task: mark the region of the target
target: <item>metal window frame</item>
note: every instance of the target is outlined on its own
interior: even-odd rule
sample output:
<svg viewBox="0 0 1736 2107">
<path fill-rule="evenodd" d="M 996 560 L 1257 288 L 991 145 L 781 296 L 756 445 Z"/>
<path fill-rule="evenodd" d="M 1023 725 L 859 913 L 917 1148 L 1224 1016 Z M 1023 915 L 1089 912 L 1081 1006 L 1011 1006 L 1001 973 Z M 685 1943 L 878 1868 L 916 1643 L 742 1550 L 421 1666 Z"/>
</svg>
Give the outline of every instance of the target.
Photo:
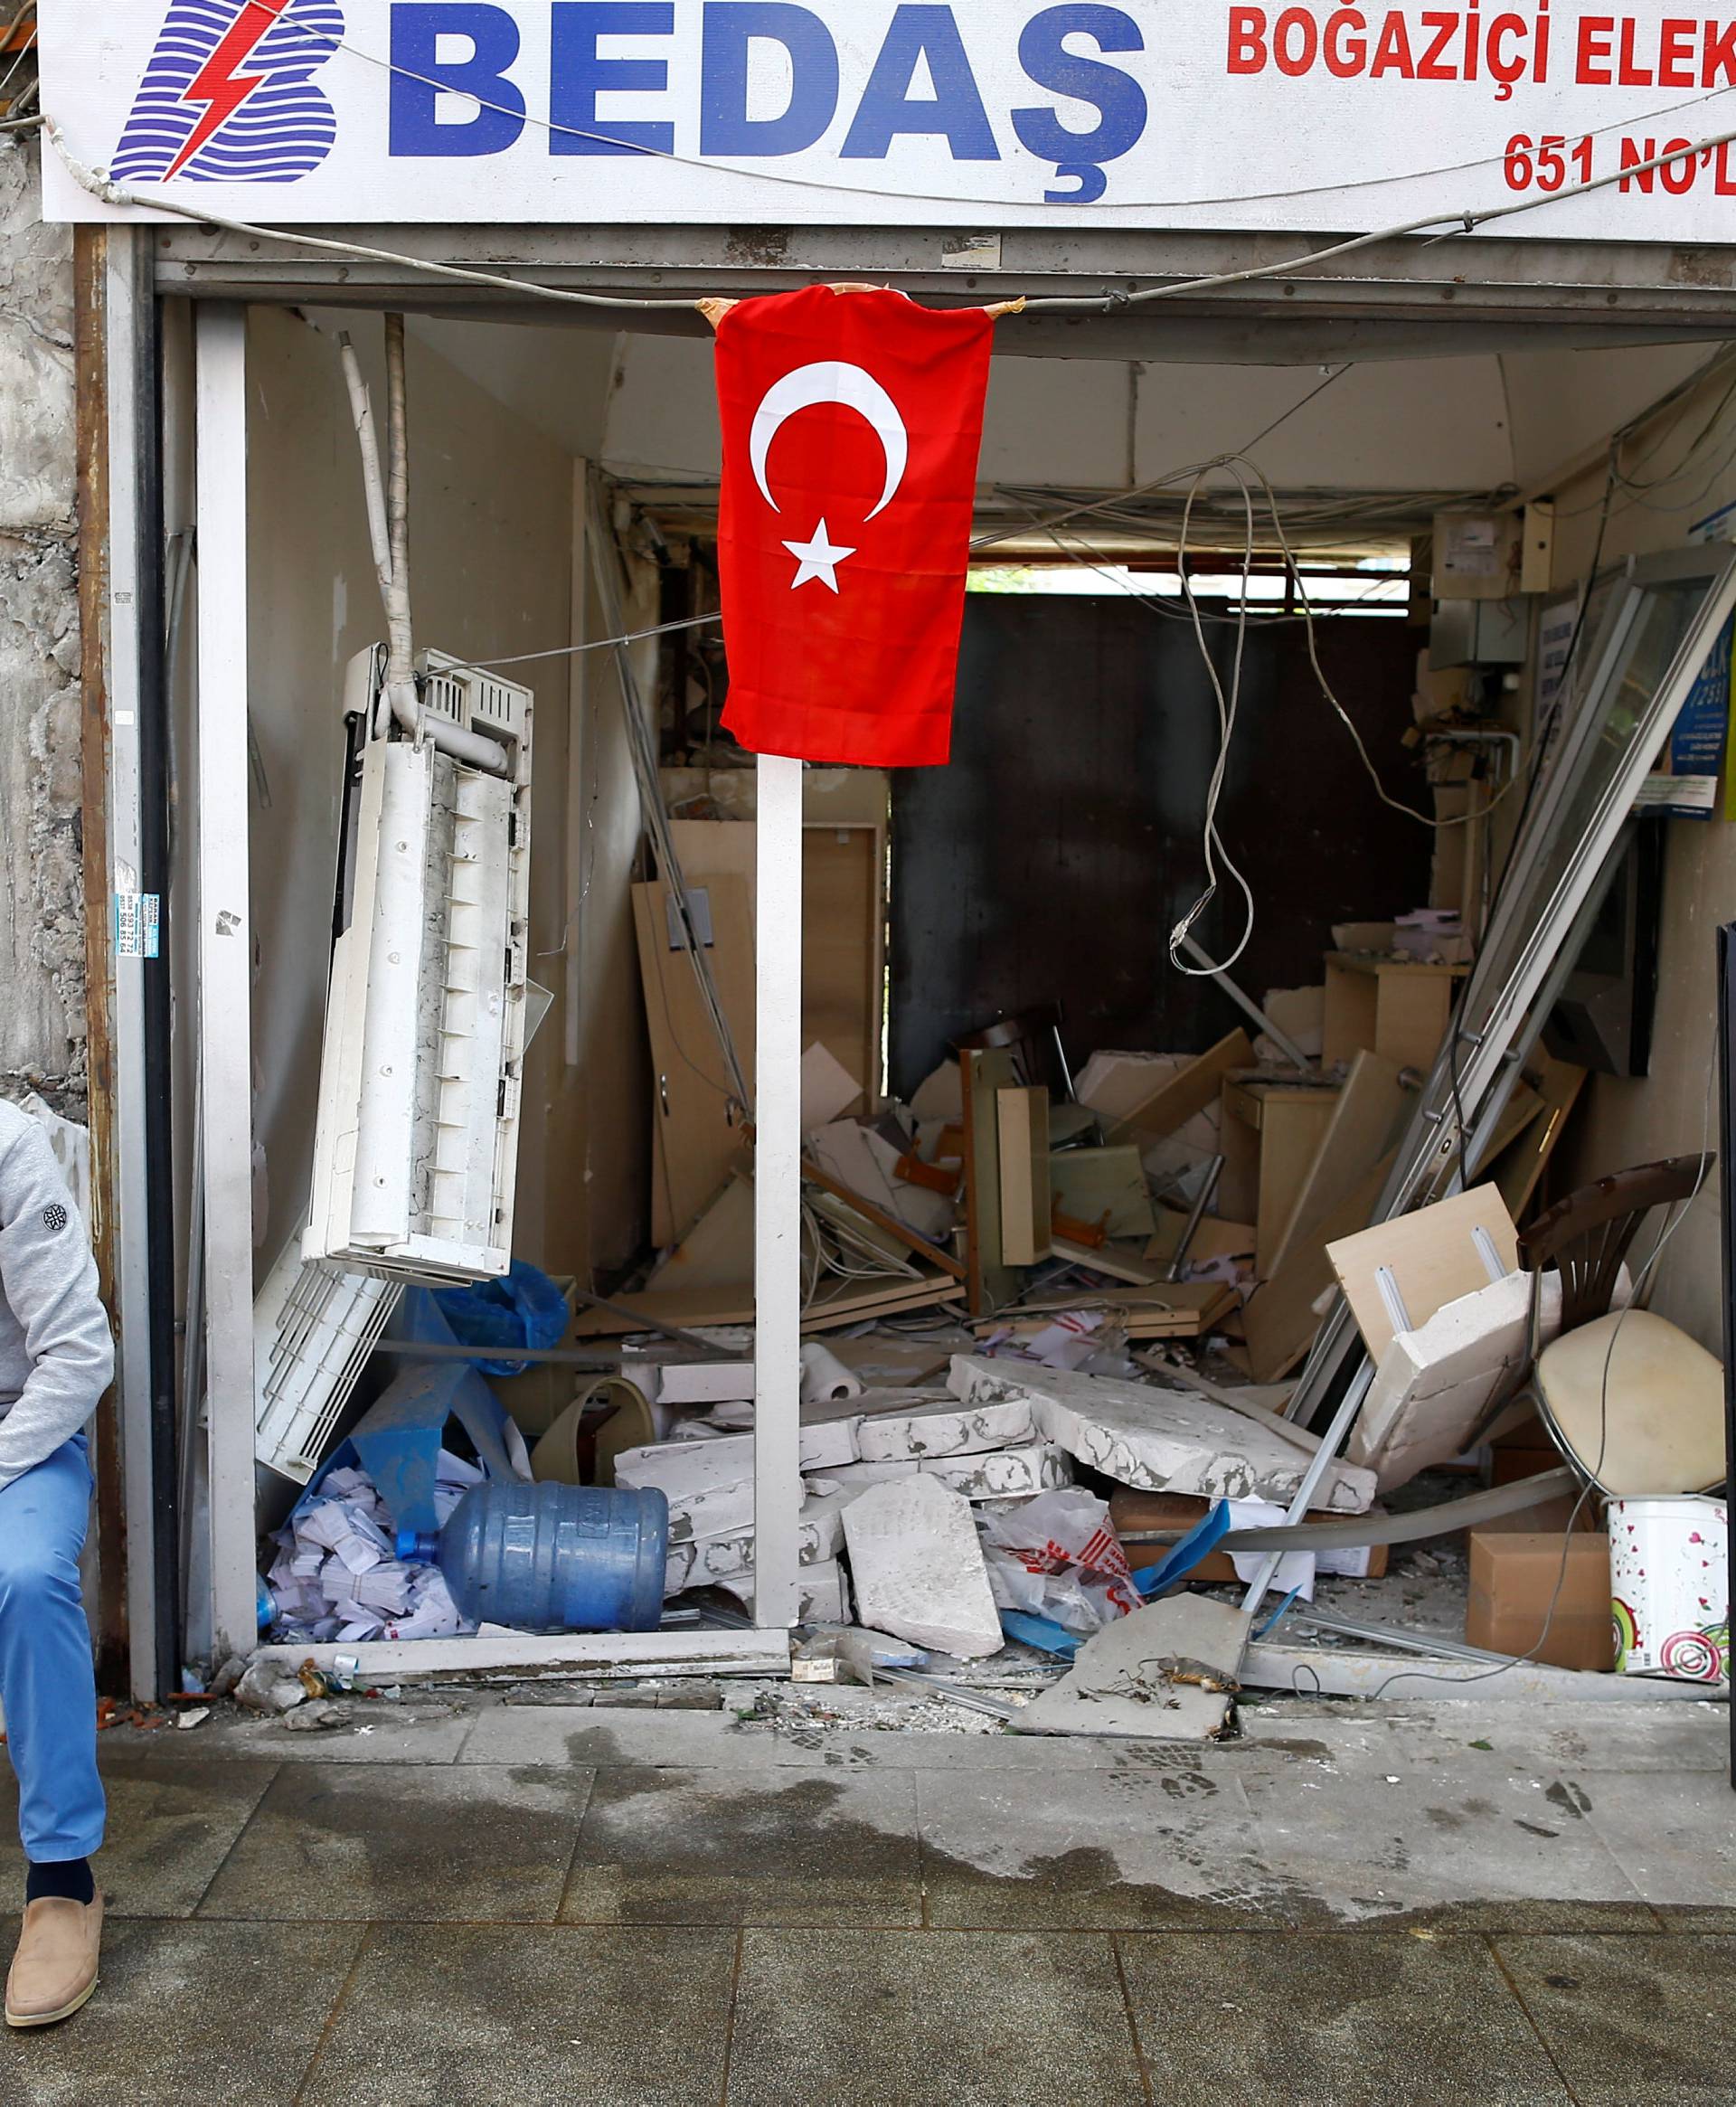
<svg viewBox="0 0 1736 2107">
<path fill-rule="evenodd" d="M 198 1043 L 203 1078 L 203 1318 L 212 1644 L 216 1656 L 250 1653 L 257 1644 L 252 1197 L 251 959 L 246 698 L 248 685 L 247 391 L 246 307 L 234 302 L 202 301 L 195 306 L 195 495 L 200 556 L 196 656 Z M 339 1651 L 354 1657 L 363 1676 L 584 1667 L 626 1671 L 659 1665 L 714 1672 L 782 1672 L 798 1590 L 800 1238 L 799 1228 L 802 763 L 768 756 L 760 761 L 758 978 L 759 1063 L 766 1091 L 757 1139 L 756 1280 L 759 1332 L 756 1470 L 756 1630 L 537 1636 L 501 1630 L 453 1640 L 266 1649 L 270 1657 L 329 1665 Z"/>
</svg>

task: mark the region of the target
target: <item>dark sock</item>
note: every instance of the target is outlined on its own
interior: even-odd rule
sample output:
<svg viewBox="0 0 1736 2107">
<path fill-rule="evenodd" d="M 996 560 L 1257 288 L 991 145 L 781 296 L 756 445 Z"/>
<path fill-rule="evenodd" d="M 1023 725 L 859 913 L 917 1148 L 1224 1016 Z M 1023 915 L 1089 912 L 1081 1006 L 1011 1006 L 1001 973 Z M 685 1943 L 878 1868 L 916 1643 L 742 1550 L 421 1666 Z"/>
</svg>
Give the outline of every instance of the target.
<svg viewBox="0 0 1736 2107">
<path fill-rule="evenodd" d="M 26 1904 L 49 1897 L 64 1898 L 87 1905 L 94 1900 L 95 1885 L 89 1860 L 80 1858 L 58 1862 L 29 1863 L 27 1875 Z"/>
</svg>

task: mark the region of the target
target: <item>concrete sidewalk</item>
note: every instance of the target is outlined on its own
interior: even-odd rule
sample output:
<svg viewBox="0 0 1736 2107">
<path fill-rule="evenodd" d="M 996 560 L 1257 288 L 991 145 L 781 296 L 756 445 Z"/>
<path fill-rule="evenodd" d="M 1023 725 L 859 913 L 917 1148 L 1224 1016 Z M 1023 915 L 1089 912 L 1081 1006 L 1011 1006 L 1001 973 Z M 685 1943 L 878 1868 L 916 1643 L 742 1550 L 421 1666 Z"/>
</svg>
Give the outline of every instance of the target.
<svg viewBox="0 0 1736 2107">
<path fill-rule="evenodd" d="M 477 1695 L 350 1705 L 339 1731 L 311 1734 L 220 1712 L 194 1733 L 105 1734 L 113 1824 L 101 1870 L 113 1909 L 99 2000 L 61 2030 L 0 2040 L 0 2098 L 8 2107 L 307 2102 L 309 2107 L 1031 2107 L 1245 2102 L 1327 2107 L 1578 2102 L 1598 2107 L 1736 2101 L 1736 1800 L 1725 1780 L 1727 1713 L 1698 1705 L 1555 1708 L 1452 1704 L 1367 1722 L 1330 1705 L 1244 1708 L 1244 1739 L 1208 1750 L 836 1727 L 785 1733 L 713 1713 L 512 1705 Z"/>
</svg>

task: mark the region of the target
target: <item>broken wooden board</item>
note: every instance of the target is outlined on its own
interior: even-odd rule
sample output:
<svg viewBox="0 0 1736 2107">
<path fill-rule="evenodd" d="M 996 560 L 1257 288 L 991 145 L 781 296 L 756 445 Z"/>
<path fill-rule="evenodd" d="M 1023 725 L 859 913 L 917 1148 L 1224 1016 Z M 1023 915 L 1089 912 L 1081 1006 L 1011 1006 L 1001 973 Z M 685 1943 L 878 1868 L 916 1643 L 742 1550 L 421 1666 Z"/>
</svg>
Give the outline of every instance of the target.
<svg viewBox="0 0 1736 2107">
<path fill-rule="evenodd" d="M 959 1355 L 951 1363 L 947 1384 L 967 1403 L 1027 1397 L 1043 1434 L 1093 1469 L 1133 1488 L 1239 1499 L 1256 1498 L 1288 1505 L 1313 1462 L 1306 1450 L 1250 1419 L 1197 1394 L 1166 1390 L 1130 1381 L 1061 1371 L 1025 1363 Z M 1316 1497 L 1334 1513 L 1363 1513 L 1374 1497 L 1373 1473 L 1338 1461 L 1328 1467 Z"/>
<path fill-rule="evenodd" d="M 831 1195 L 883 1233 L 927 1264 L 960 1280 L 965 1277 L 965 1268 L 951 1253 L 925 1239 L 893 1214 L 860 1194 L 806 1156 L 801 1162 L 801 1177 Z"/>
<path fill-rule="evenodd" d="M 1223 1084 L 1219 1146 L 1225 1160 L 1219 1187 L 1220 1202 L 1231 1215 L 1253 1214 L 1256 1225 L 1256 1272 L 1263 1277 L 1272 1271 L 1307 1176 L 1330 1126 L 1339 1101 L 1338 1085 L 1231 1077 Z"/>
<path fill-rule="evenodd" d="M 1315 1155 L 1299 1183 L 1291 1215 L 1265 1270 L 1269 1278 L 1281 1271 L 1289 1254 L 1316 1233 L 1345 1195 L 1356 1189 L 1372 1169 L 1398 1142 L 1415 1100 L 1415 1092 L 1403 1087 L 1401 1068 L 1369 1050 L 1357 1053 Z"/>
<path fill-rule="evenodd" d="M 1327 1240 L 1346 1235 L 1366 1224 L 1378 1202 L 1395 1157 L 1383 1158 L 1293 1250 L 1278 1273 L 1257 1289 L 1243 1307 L 1242 1317 L 1251 1373 L 1260 1383 L 1276 1382 L 1295 1369 L 1307 1356 L 1321 1320 L 1316 1306 L 1334 1287 L 1334 1275 L 1326 1250 Z"/>
<path fill-rule="evenodd" d="M 1150 1545 L 1158 1549 L 1180 1540 L 1209 1515 L 1212 1503 L 1202 1498 L 1122 1489 L 1110 1497 L 1110 1522 L 1124 1546 Z M 1231 1554 L 1214 1549 L 1186 1574 L 1190 1584 L 1235 1584 L 1239 1575 Z M 1354 1577 L 1380 1578 L 1388 1571 L 1389 1548 L 1382 1544 L 1365 1547 L 1354 1561 L 1361 1569 Z M 1321 1510 L 1309 1509 L 1307 1520 L 1318 1524 L 1336 1519 Z M 1139 1557 L 1129 1559 L 1136 1569 L 1147 1562 Z"/>
<path fill-rule="evenodd" d="M 1125 1245 L 1118 1247 L 1107 1242 L 1097 1245 L 1080 1244 L 1059 1233 L 1052 1233 L 1050 1246 L 1052 1255 L 1115 1280 L 1141 1287 L 1156 1286 L 1165 1281 L 1165 1269 L 1145 1259 Z"/>
<path fill-rule="evenodd" d="M 1515 1224 L 1522 1221 L 1586 1082 L 1586 1069 L 1554 1058 L 1539 1046 L 1527 1062 L 1527 1081 L 1533 1080 L 1543 1104 L 1538 1119 L 1502 1154 L 1492 1154 L 1487 1172 L 1497 1186 Z"/>
<path fill-rule="evenodd" d="M 666 1252 L 646 1282 L 647 1290 L 674 1290 L 718 1294 L 732 1299 L 742 1292 L 743 1253 L 752 1250 L 754 1229 L 754 1191 L 751 1176 L 738 1169 L 709 1204 L 680 1242 Z"/>
<path fill-rule="evenodd" d="M 1015 1331 L 1040 1328 L 1053 1315 L 1081 1309 L 1104 1309 L 1132 1340 L 1202 1337 L 1235 1307 L 1238 1290 L 1225 1282 L 1201 1281 L 1057 1293 L 1026 1297 L 1014 1309 L 976 1324 L 979 1333 L 1006 1324 Z"/>
<path fill-rule="evenodd" d="M 1209 1596 L 1184 1593 L 1143 1607 L 1097 1631 L 1080 1649 L 1068 1675 L 1024 1706 L 1012 1724 L 1020 1733 L 1192 1741 L 1214 1740 L 1224 1729 L 1238 1685 L 1238 1669 L 1252 1622 L 1247 1612 Z"/>
<path fill-rule="evenodd" d="M 966 1278 L 969 1310 L 975 1316 L 1013 1301 L 1022 1285 L 1020 1273 L 1004 1263 L 997 1092 L 1018 1083 L 1014 1056 L 1005 1049 L 963 1050 L 959 1055 L 965 1133 Z"/>
<path fill-rule="evenodd" d="M 660 881 L 632 886 L 632 904 L 654 1072 L 653 1120 L 659 1145 L 653 1199 L 653 1242 L 661 1249 L 681 1239 L 723 1183 L 744 1137 L 741 1111 L 733 1103 L 734 1089 L 689 956 L 671 943 L 670 889 Z M 745 886 L 738 877 L 721 875 L 689 889 L 704 894 L 704 915 L 712 933 L 705 955 L 750 1091 L 753 1088 L 755 1039 L 753 931 Z"/>
<path fill-rule="evenodd" d="M 1370 1355 L 1377 1368 L 1397 1329 L 1382 1294 L 1377 1274 L 1383 1269 L 1391 1273 L 1412 1328 L 1424 1324 L 1446 1303 L 1490 1284 L 1491 1274 L 1478 1251 L 1473 1232 L 1485 1231 L 1494 1250 L 1499 1274 L 1518 1270 L 1517 1232 L 1496 1186 L 1488 1183 L 1331 1242 L 1326 1253 Z"/>
<path fill-rule="evenodd" d="M 1109 1238 L 1147 1238 L 1155 1233 L 1156 1224 L 1152 1202 L 1138 1148 L 1131 1145 L 1110 1147 L 1087 1147 L 1052 1150 L 1048 1159 L 1048 1182 L 1053 1207 L 1067 1217 L 1099 1224 Z"/>
<path fill-rule="evenodd" d="M 1200 1218 L 1187 1249 L 1186 1262 L 1204 1264 L 1219 1257 L 1252 1259 L 1257 1236 L 1253 1224 L 1207 1214 Z M 1157 1230 L 1145 1249 L 1146 1260 L 1161 1261 L 1165 1267 L 1174 1261 L 1189 1217 L 1188 1211 L 1159 1202 L 1156 1210 Z"/>
<path fill-rule="evenodd" d="M 1165 1082 L 1112 1126 L 1109 1137 L 1111 1142 L 1166 1137 L 1218 1100 L 1223 1080 L 1232 1070 L 1254 1065 L 1254 1047 L 1247 1033 L 1237 1028 Z"/>
<path fill-rule="evenodd" d="M 1323 1059 L 1327 1065 L 1352 1059 L 1357 1050 L 1369 1048 L 1399 1067 L 1414 1067 L 1426 1072 L 1432 1067 L 1448 1025 L 1458 981 L 1470 971 L 1466 965 L 1437 965 L 1412 959 L 1339 950 L 1326 954 L 1326 1003 Z"/>
<path fill-rule="evenodd" d="M 1544 1109 L 1542 1096 L 1521 1080 L 1510 1091 L 1486 1146 L 1470 1156 L 1467 1167 L 1473 1178 L 1486 1178 L 1488 1165 L 1524 1136 Z"/>
<path fill-rule="evenodd" d="M 1052 1205 L 1050 1174 L 1050 1099 L 1046 1087 L 1014 1085 L 996 1090 L 998 1164 L 1001 1189 L 1001 1259 L 1005 1267 L 1027 1267 L 1049 1254 Z"/>
<path fill-rule="evenodd" d="M 596 1309 L 587 1312 L 575 1328 L 576 1337 L 620 1337 L 657 1324 L 692 1329 L 730 1325 L 752 1325 L 756 1315 L 752 1288 L 744 1286 L 732 1296 L 722 1291 L 652 1290 L 615 1298 L 616 1310 Z M 963 1284 L 946 1274 L 926 1271 L 920 1280 L 901 1280 L 889 1275 L 865 1280 L 825 1280 L 803 1312 L 801 1327 L 804 1335 L 898 1312 L 962 1300 Z"/>
</svg>

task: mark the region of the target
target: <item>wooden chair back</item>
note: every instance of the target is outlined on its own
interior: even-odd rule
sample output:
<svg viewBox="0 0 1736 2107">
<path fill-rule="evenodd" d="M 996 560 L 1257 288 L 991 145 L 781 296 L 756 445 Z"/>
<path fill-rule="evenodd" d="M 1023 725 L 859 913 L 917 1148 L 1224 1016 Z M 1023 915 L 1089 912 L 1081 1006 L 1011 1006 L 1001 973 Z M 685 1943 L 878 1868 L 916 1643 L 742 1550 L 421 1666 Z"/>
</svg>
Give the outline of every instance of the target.
<svg viewBox="0 0 1736 2107">
<path fill-rule="evenodd" d="M 1638 1167 L 1609 1176 L 1566 1196 L 1518 1237 L 1521 1263 L 1539 1283 L 1546 1269 L 1559 1270 L 1562 1288 L 1561 1332 L 1566 1332 L 1609 1313 L 1620 1267 L 1643 1219 L 1654 1207 L 1673 1205 L 1691 1199 L 1707 1177 L 1715 1157 L 1696 1153 Z"/>
</svg>

